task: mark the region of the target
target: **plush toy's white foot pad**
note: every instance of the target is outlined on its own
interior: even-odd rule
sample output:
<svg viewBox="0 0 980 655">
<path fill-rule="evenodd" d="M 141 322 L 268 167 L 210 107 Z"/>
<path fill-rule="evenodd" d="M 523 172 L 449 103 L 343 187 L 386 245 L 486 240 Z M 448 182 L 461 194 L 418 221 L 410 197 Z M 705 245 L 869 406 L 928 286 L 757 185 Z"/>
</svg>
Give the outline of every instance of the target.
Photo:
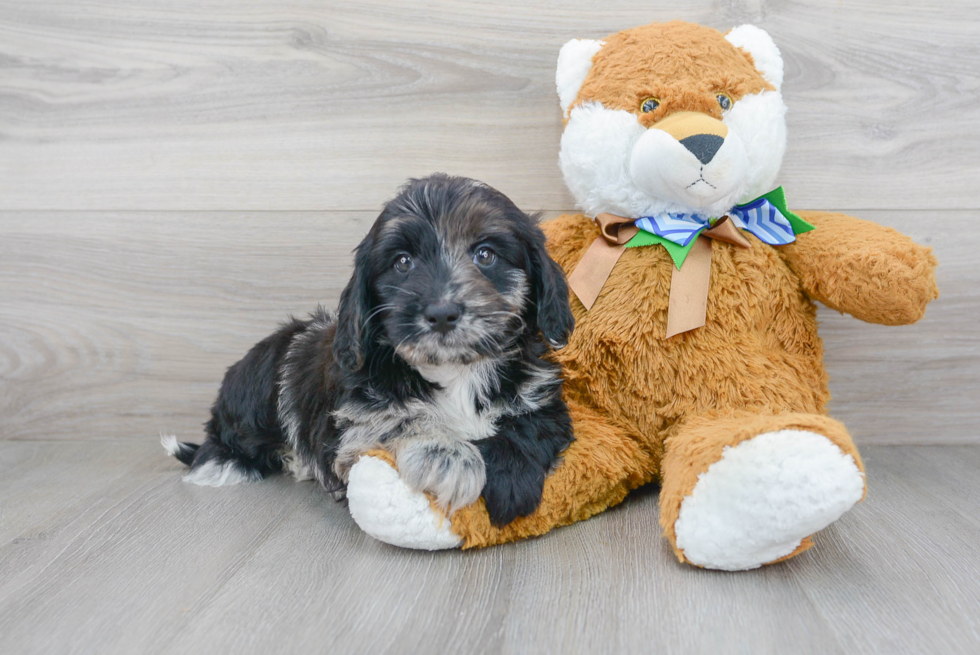
<svg viewBox="0 0 980 655">
<path fill-rule="evenodd" d="M 360 528 L 369 535 L 381 541 L 397 546 L 414 549 L 437 550 L 459 547 L 463 540 L 452 532 L 450 521 L 433 510 L 426 495 L 410 488 L 403 482 L 397 471 L 386 462 L 376 457 L 363 456 L 350 468 L 347 492 L 350 513 Z"/>
<path fill-rule="evenodd" d="M 781 430 L 762 434 L 724 450 L 722 458 L 700 475 L 692 493 L 683 500 L 675 526 L 676 544 L 690 562 L 708 568 L 726 570 L 743 570 L 755 568 L 790 554 L 798 547 L 803 539 L 832 523 L 863 497 L 864 477 L 853 459 L 822 435 L 801 430 Z"/>
</svg>

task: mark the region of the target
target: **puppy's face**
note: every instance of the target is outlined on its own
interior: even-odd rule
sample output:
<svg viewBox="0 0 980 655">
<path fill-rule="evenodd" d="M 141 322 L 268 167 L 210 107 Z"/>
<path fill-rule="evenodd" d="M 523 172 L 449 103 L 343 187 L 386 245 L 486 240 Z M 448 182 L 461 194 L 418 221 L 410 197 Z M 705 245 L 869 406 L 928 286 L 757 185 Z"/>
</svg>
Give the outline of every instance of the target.
<svg viewBox="0 0 980 655">
<path fill-rule="evenodd" d="M 467 363 L 497 353 L 520 334 L 528 291 L 528 267 L 525 249 L 514 234 L 511 222 L 492 205 L 463 201 L 434 216 L 424 211 L 401 214 L 385 222 L 373 250 L 372 267 L 378 312 L 388 340 L 398 354 L 411 364 Z"/>
<path fill-rule="evenodd" d="M 567 302 L 567 289 L 561 271 L 544 251 L 544 238 L 535 222 L 501 193 L 473 180 L 440 175 L 410 182 L 386 207 L 358 249 L 353 277 L 342 297 L 334 353 L 340 363 L 351 370 L 361 365 L 372 347 L 389 346 L 412 366 L 471 363 L 483 358 L 497 356 L 528 330 L 541 333 L 555 347 L 565 344 L 573 322 Z"/>
</svg>

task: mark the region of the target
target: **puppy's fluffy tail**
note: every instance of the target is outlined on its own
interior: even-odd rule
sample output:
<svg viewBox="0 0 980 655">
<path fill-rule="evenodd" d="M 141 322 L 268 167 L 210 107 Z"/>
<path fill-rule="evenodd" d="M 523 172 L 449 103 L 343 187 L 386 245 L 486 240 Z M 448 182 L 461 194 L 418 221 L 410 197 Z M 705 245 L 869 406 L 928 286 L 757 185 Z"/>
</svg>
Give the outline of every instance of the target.
<svg viewBox="0 0 980 655">
<path fill-rule="evenodd" d="M 225 445 L 215 438 L 210 436 L 200 445 L 177 441 L 175 436 L 165 435 L 161 437 L 161 443 L 168 454 L 190 467 L 190 471 L 182 477 L 185 482 L 206 486 L 218 487 L 259 480 L 270 472 L 281 470 L 281 461 L 278 457 L 273 461 L 265 462 L 254 458 L 250 458 L 238 450 Z"/>
<path fill-rule="evenodd" d="M 174 457 L 185 465 L 190 466 L 200 446 L 196 444 L 183 442 L 179 442 L 175 435 L 161 435 L 161 443 L 167 454 Z"/>
</svg>

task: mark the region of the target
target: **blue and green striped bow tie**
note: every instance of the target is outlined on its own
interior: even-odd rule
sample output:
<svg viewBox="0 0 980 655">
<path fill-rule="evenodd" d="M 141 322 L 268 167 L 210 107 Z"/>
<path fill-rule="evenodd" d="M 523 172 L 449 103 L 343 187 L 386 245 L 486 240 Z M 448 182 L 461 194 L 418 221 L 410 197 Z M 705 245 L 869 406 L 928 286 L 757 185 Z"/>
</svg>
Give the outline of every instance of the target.
<svg viewBox="0 0 980 655">
<path fill-rule="evenodd" d="M 786 207 L 784 190 L 780 187 L 748 203 L 736 206 L 726 213 L 727 219 L 712 220 L 703 216 L 667 213 L 635 219 L 607 213 L 599 213 L 595 218 L 601 233 L 588 248 L 568 278 L 569 286 L 587 310 L 591 309 L 614 267 L 626 248 L 663 245 L 676 266 L 672 272 L 665 337 L 668 338 L 705 325 L 712 250 L 709 239 L 719 240 L 744 248 L 752 246 L 739 230 L 749 232 L 768 245 L 786 245 L 796 240 L 796 235 L 816 228 Z M 693 250 L 692 263 L 682 269 L 685 260 Z M 705 239 L 697 238 L 704 233 Z"/>
<path fill-rule="evenodd" d="M 765 243 L 775 246 L 785 245 L 796 240 L 795 233 L 791 225 L 784 215 L 765 198 L 760 198 L 750 203 L 736 206 L 727 214 L 737 227 L 751 233 Z M 643 230 L 663 237 L 681 246 L 685 246 L 702 231 L 711 227 L 711 222 L 707 217 L 694 214 L 679 214 L 661 213 L 653 216 L 643 217 L 636 221 L 636 226 Z"/>
<path fill-rule="evenodd" d="M 727 214 L 735 226 L 754 235 L 763 242 L 772 246 L 782 246 L 793 242 L 798 234 L 815 228 L 786 207 L 785 195 L 781 186 L 773 191 L 747 203 L 733 207 Z M 696 214 L 675 214 L 663 212 L 657 215 L 642 217 L 635 221 L 635 226 L 641 231 L 627 243 L 626 247 L 660 244 L 666 246 L 679 270 L 697 235 L 711 228 L 715 221 L 708 217 Z"/>
</svg>

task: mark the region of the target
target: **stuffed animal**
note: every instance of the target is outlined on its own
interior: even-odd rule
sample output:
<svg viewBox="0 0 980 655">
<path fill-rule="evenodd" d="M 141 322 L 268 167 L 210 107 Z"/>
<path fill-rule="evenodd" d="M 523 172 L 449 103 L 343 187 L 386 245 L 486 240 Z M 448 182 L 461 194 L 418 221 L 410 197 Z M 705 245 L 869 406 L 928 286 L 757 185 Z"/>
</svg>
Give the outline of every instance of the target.
<svg viewBox="0 0 980 655">
<path fill-rule="evenodd" d="M 709 568 L 742 571 L 791 557 L 812 546 L 810 536 L 837 519 L 865 495 L 864 466 L 845 426 L 827 415 L 828 389 L 814 300 L 868 322 L 889 325 L 914 324 L 937 293 L 932 252 L 891 229 L 838 213 L 791 211 L 775 182 L 786 144 L 781 53 L 763 30 L 745 24 L 727 33 L 675 21 L 625 30 L 603 40 L 572 40 L 560 50 L 556 80 L 565 124 L 559 160 L 564 177 L 583 214 L 562 216 L 544 225 L 551 254 L 569 274 L 576 328 L 567 346 L 555 355 L 564 368 L 566 397 L 577 437 L 546 481 L 542 503 L 534 513 L 501 527 L 491 525 L 481 501 L 444 519 L 425 497 L 406 488 L 383 452 L 364 457 L 352 469 L 348 491 L 352 516 L 366 531 L 385 541 L 419 549 L 485 546 L 534 535 L 587 518 L 623 500 L 629 491 L 650 481 L 660 481 L 660 522 L 678 560 Z"/>
</svg>

